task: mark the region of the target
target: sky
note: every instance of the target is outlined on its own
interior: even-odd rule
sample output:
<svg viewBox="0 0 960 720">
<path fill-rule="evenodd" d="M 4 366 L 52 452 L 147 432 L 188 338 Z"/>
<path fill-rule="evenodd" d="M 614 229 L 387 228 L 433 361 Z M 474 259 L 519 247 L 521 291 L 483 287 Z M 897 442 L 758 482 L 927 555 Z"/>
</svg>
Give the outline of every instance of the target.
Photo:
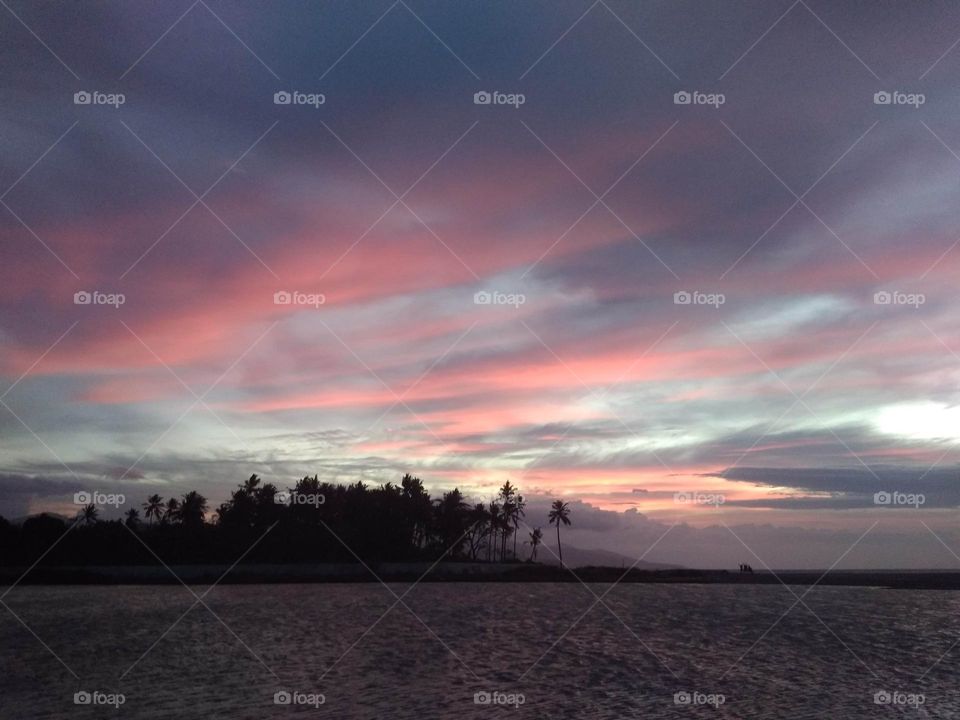
<svg viewBox="0 0 960 720">
<path fill-rule="evenodd" d="M 849 567 L 960 567 L 960 423 L 956 283 L 960 266 L 959 6 L 942 3 L 848 2 L 456 2 L 232 2 L 212 0 L 62 5 L 9 0 L 0 16 L 0 514 L 14 518 L 43 511 L 73 514 L 72 494 L 80 489 L 123 492 L 134 502 L 198 489 L 216 504 L 253 472 L 282 487 L 309 473 L 337 482 L 385 483 L 414 472 L 434 494 L 457 487 L 474 500 L 489 500 L 508 478 L 529 498 L 527 523 L 545 526 L 548 501 L 561 496 L 574 507 L 570 543 L 696 566 Z"/>
</svg>

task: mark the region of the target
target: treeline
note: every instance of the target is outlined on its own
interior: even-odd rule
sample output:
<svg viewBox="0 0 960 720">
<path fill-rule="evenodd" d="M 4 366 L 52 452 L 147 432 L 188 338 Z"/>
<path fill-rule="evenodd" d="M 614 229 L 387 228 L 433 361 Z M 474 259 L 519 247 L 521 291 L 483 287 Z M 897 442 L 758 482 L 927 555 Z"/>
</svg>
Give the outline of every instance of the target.
<svg viewBox="0 0 960 720">
<path fill-rule="evenodd" d="M 108 565 L 148 565 L 157 563 L 184 564 L 283 563 L 418 561 L 438 559 L 501 562 L 535 560 L 543 536 L 542 529 L 526 527 L 524 499 L 508 480 L 489 503 L 468 504 L 458 488 L 431 499 L 420 479 L 407 474 L 400 481 L 371 488 L 361 482 L 351 485 L 320 482 L 317 476 L 300 478 L 293 488 L 282 490 L 254 475 L 238 486 L 229 499 L 212 512 L 207 499 L 193 490 L 176 499 L 152 495 L 138 507 L 127 508 L 124 520 L 101 520 L 98 505 L 86 504 L 70 522 L 47 514 L 32 516 L 17 526 L 0 517 L 0 565 L 27 566 L 37 561 L 46 566 Z M 570 525 L 568 506 L 556 500 L 548 520 L 557 526 L 558 544 L 560 524 Z"/>
</svg>

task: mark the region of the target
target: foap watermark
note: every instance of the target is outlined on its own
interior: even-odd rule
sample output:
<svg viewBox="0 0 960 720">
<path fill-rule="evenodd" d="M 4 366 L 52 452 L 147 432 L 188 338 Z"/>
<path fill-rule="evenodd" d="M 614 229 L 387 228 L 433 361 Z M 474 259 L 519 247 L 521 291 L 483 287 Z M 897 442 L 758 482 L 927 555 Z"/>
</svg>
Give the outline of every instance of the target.
<svg viewBox="0 0 960 720">
<path fill-rule="evenodd" d="M 874 692 L 873 697 L 873 701 L 875 705 L 890 705 L 917 708 L 925 704 L 925 695 L 921 693 L 907 693 L 895 690 L 879 690 Z"/>
<path fill-rule="evenodd" d="M 295 291 L 276 291 L 273 296 L 274 305 L 287 305 L 310 306 L 317 308 L 321 305 L 325 304 L 325 295 L 318 293 L 306 293 Z"/>
<path fill-rule="evenodd" d="M 97 690 L 91 691 L 79 691 L 74 693 L 73 698 L 74 705 L 87 705 L 112 706 L 117 709 L 125 703 L 126 699 L 124 693 L 110 693 Z"/>
<path fill-rule="evenodd" d="M 926 303 L 926 296 L 922 293 L 911 293 L 899 291 L 879 291 L 874 293 L 873 300 L 875 305 L 883 305 L 906 306 L 917 308 Z"/>
<path fill-rule="evenodd" d="M 82 291 L 74 292 L 73 301 L 75 305 L 108 305 L 118 309 L 120 305 L 125 304 L 125 295 L 121 293 L 107 293 L 96 290 L 92 291 Z"/>
<path fill-rule="evenodd" d="M 677 305 L 706 305 L 718 308 L 726 302 L 726 298 L 724 294 L 720 293 L 706 293 L 698 291 L 676 291 L 673 296 L 673 302 Z"/>
<path fill-rule="evenodd" d="M 474 94 L 473 99 L 474 105 L 508 105 L 517 109 L 525 103 L 525 95 L 521 93 L 505 93 L 497 91 L 479 91 Z"/>
<path fill-rule="evenodd" d="M 708 493 L 696 491 L 682 491 L 674 493 L 673 499 L 675 503 L 683 504 L 706 505 L 717 507 L 725 503 L 725 495 L 718 493 Z"/>
<path fill-rule="evenodd" d="M 525 695 L 522 693 L 508 693 L 497 691 L 481 691 L 474 693 L 473 699 L 475 705 L 483 705 L 512 706 L 515 710 L 525 703 Z"/>
<path fill-rule="evenodd" d="M 874 94 L 873 99 L 874 105 L 905 105 L 914 107 L 916 109 L 925 103 L 926 99 L 924 93 L 908 93 L 900 91 L 879 91 Z"/>
<path fill-rule="evenodd" d="M 325 503 L 325 495 L 318 493 L 303 493 L 292 491 L 279 491 L 274 496 L 274 501 L 276 504 L 296 506 L 312 506 L 317 507 Z"/>
<path fill-rule="evenodd" d="M 477 305 L 509 305 L 518 308 L 526 302 L 526 295 L 518 293 L 505 293 L 497 291 L 489 291 L 483 290 L 474 293 L 474 303 Z"/>
<path fill-rule="evenodd" d="M 105 105 L 114 107 L 116 109 L 126 102 L 124 93 L 106 93 L 98 91 L 84 91 L 74 92 L 73 101 L 75 105 Z"/>
<path fill-rule="evenodd" d="M 673 100 L 675 105 L 709 105 L 716 109 L 725 103 L 725 95 L 721 93 L 706 93 L 694 90 L 695 91 L 679 91 L 674 93 Z"/>
<path fill-rule="evenodd" d="M 80 506 L 86 506 L 90 505 L 111 507 L 118 508 L 125 503 L 125 495 L 120 493 L 104 493 L 97 490 L 91 491 L 81 491 L 74 493 L 73 500 L 74 504 Z"/>
<path fill-rule="evenodd" d="M 724 704 L 726 699 L 723 694 L 715 693 L 705 693 L 697 691 L 679 691 L 673 694 L 673 705 L 700 706 L 707 705 L 716 708 Z"/>
<path fill-rule="evenodd" d="M 273 96 L 273 101 L 275 105 L 309 105 L 316 109 L 325 103 L 326 99 L 324 93 L 306 93 L 294 90 L 290 92 L 284 91 L 275 92 Z"/>
<path fill-rule="evenodd" d="M 310 706 L 317 708 L 321 705 L 325 704 L 325 695 L 320 693 L 306 693 L 298 691 L 279 690 L 273 695 L 273 703 L 276 705 L 289 705 Z"/>
<path fill-rule="evenodd" d="M 906 493 L 898 491 L 881 491 L 874 494 L 874 504 L 878 506 L 901 507 L 912 507 L 916 509 L 925 504 L 925 495 L 921 493 Z"/>
</svg>

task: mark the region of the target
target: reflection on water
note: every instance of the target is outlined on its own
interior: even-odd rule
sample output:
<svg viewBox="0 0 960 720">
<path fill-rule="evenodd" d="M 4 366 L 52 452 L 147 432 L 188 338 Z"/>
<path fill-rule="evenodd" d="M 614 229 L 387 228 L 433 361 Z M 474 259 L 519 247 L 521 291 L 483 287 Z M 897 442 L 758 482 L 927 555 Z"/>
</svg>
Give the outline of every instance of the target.
<svg viewBox="0 0 960 720">
<path fill-rule="evenodd" d="M 945 591 L 894 591 L 866 588 L 816 587 L 800 601 L 785 588 L 769 586 L 620 585 L 604 596 L 607 586 L 584 587 L 577 584 L 419 584 L 387 613 L 397 598 L 377 584 L 218 586 L 188 613 L 195 600 L 184 587 L 17 587 L 4 601 L 40 637 L 39 641 L 9 612 L 0 608 L 0 718 L 74 718 L 114 716 L 133 718 L 283 718 L 293 714 L 337 718 L 431 718 L 548 717 L 598 718 L 711 716 L 735 718 L 865 717 L 957 717 L 960 705 L 955 688 L 960 652 L 959 594 Z M 74 704 L 74 692 L 122 693 L 125 701 L 119 709 Z M 401 596 L 408 586 L 396 583 L 391 589 Z"/>
</svg>

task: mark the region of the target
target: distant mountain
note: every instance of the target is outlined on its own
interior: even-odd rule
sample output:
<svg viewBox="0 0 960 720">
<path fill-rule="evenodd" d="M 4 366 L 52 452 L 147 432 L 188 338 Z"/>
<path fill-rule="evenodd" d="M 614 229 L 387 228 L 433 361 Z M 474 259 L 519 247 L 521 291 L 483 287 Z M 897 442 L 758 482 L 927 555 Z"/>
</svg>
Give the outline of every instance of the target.
<svg viewBox="0 0 960 720">
<path fill-rule="evenodd" d="M 570 546 L 564 543 L 563 548 L 564 564 L 572 568 L 590 566 L 621 567 L 625 569 L 634 565 L 636 558 L 631 557 L 611 551 L 600 549 L 586 549 Z M 550 550 L 541 547 L 538 552 L 537 561 L 544 564 L 559 565 L 559 560 L 555 555 L 556 551 L 555 546 L 551 546 Z M 636 563 L 636 568 L 643 570 L 678 569 L 684 566 L 662 563 L 642 561 Z"/>
<path fill-rule="evenodd" d="M 69 523 L 74 521 L 76 517 L 69 517 L 61 514 L 50 512 L 46 512 L 9 519 L 9 522 L 13 525 L 22 525 L 27 519 L 45 516 L 63 521 Z"/>
</svg>

